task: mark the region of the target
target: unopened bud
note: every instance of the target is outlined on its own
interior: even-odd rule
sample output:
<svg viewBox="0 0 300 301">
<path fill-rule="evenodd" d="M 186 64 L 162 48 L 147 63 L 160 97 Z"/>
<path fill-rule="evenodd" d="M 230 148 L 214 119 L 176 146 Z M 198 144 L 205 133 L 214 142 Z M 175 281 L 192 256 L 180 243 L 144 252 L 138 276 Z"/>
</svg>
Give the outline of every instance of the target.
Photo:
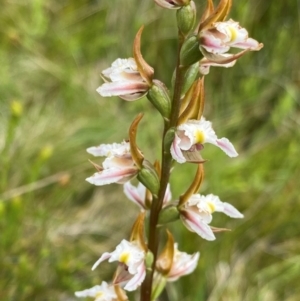
<svg viewBox="0 0 300 301">
<path fill-rule="evenodd" d="M 177 21 L 178 27 L 181 33 L 185 36 L 189 34 L 193 28 L 195 23 L 196 15 L 196 9 L 195 4 L 192 0 L 188 5 L 181 7 L 177 12 Z"/>
<path fill-rule="evenodd" d="M 171 144 L 173 143 L 176 131 L 175 128 L 170 128 L 166 133 L 164 137 L 164 150 L 169 152 L 170 150 Z"/>
<path fill-rule="evenodd" d="M 147 97 L 154 106 L 160 113 L 163 117 L 168 118 L 169 118 L 171 107 L 171 102 L 168 89 L 167 88 L 162 82 L 157 80 L 153 80 L 153 84 L 151 88 L 150 88 L 148 92 Z"/>
<path fill-rule="evenodd" d="M 149 250 L 148 250 L 145 257 L 145 261 L 146 267 L 147 269 L 151 269 L 152 267 L 153 262 L 154 258 L 153 253 Z"/>
<path fill-rule="evenodd" d="M 204 57 L 199 48 L 199 42 L 197 36 L 193 35 L 194 36 L 189 37 L 184 43 L 181 49 L 180 56 L 180 62 L 182 66 L 189 66 L 195 63 Z"/>
<path fill-rule="evenodd" d="M 180 218 L 179 211 L 178 212 L 177 206 L 173 205 L 165 207 L 165 208 L 160 212 L 159 219 L 158 223 L 161 225 L 176 221 Z"/>
<path fill-rule="evenodd" d="M 141 169 L 140 169 L 137 177 L 140 182 L 151 192 L 153 196 L 157 197 L 160 185 L 160 183 L 159 178 L 154 166 L 149 162 L 145 160 Z"/>
<path fill-rule="evenodd" d="M 182 90 L 181 97 L 187 92 L 196 79 L 199 73 L 199 64 L 197 61 L 196 63 L 190 66 L 186 72 L 184 77 L 184 81 Z"/>
</svg>

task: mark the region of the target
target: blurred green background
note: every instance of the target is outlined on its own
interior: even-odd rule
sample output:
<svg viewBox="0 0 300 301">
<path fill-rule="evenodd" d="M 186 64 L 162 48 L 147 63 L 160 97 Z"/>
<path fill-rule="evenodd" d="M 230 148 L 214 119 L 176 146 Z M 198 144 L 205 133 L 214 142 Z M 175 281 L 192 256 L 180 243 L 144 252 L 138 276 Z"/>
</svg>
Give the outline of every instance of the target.
<svg viewBox="0 0 300 301">
<path fill-rule="evenodd" d="M 130 103 L 114 98 L 102 99 L 95 90 L 101 83 L 100 72 L 118 57 L 125 58 L 132 56 L 132 41 L 140 25 L 145 24 L 142 43 L 144 57 L 156 70 L 155 76 L 169 84 L 175 61 L 176 47 L 175 12 L 156 7 L 152 0 L 31 0 L 15 1 L 3 0 L 0 12 L 0 123 L 0 301 L 51 300 L 75 300 L 74 292 L 110 280 L 115 265 L 104 264 L 93 273 L 90 268 L 102 252 L 111 250 L 128 234 L 138 209 L 124 197 L 121 184 L 95 188 L 84 180 L 95 171 L 85 150 L 89 146 L 120 141 L 127 137 L 127 130 L 136 113 L 146 111 L 138 137 L 140 146 L 148 158 L 153 160 L 159 153 L 161 122 L 160 116 L 145 99 Z M 248 29 L 250 35 L 265 45 L 260 52 L 246 54 L 232 69 L 214 68 L 206 78 L 206 101 L 205 116 L 212 121 L 218 135 L 230 138 L 240 154 L 237 159 L 230 159 L 219 150 L 208 145 L 202 155 L 209 160 L 205 165 L 206 178 L 200 192 L 218 194 L 223 201 L 232 203 L 245 214 L 245 219 L 236 221 L 215 213 L 213 225 L 232 228 L 232 232 L 218 234 L 215 242 L 207 242 L 187 231 L 178 221 L 172 226 L 180 250 L 192 253 L 198 250 L 202 253 L 196 272 L 170 285 L 160 300 L 169 301 L 300 301 L 300 199 L 299 194 L 300 162 L 299 158 L 300 128 L 299 0 L 274 1 L 245 0 L 234 2 L 230 16 Z M 172 174 L 172 191 L 174 200 L 187 188 L 194 174 L 194 166 L 177 166 Z M 195 0 L 200 12 L 205 7 L 205 0 Z"/>
</svg>

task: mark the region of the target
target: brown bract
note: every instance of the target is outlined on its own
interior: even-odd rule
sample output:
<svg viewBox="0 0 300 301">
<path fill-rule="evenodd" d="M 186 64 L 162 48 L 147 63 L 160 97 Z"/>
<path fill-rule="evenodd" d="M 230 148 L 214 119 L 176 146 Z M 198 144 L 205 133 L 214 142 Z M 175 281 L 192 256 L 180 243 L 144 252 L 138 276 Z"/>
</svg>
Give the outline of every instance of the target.
<svg viewBox="0 0 300 301">
<path fill-rule="evenodd" d="M 144 27 L 145 26 L 142 26 L 137 33 L 134 40 L 133 49 L 133 55 L 137 65 L 138 70 L 141 76 L 146 82 L 149 86 L 151 86 L 154 73 L 154 69 L 145 61 L 141 53 L 141 37 Z"/>
</svg>

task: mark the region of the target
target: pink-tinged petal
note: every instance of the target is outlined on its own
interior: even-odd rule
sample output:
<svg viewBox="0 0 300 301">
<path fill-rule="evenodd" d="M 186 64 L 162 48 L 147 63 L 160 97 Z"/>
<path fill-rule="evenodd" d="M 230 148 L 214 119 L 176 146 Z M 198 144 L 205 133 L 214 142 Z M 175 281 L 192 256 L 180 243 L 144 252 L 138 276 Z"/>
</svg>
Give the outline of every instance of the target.
<svg viewBox="0 0 300 301">
<path fill-rule="evenodd" d="M 143 97 L 147 94 L 148 91 L 144 91 L 146 92 L 135 93 L 126 95 L 118 96 L 122 99 L 126 101 L 134 101 L 139 99 Z"/>
<path fill-rule="evenodd" d="M 171 282 L 175 281 L 179 278 L 186 275 L 190 274 L 196 269 L 200 255 L 200 253 L 198 252 L 194 254 L 188 262 L 186 262 L 182 265 L 180 265 L 173 269 L 173 267 L 168 275 L 168 281 Z"/>
<path fill-rule="evenodd" d="M 117 268 L 116 272 L 114 276 L 113 283 L 115 285 L 123 285 L 129 281 L 131 278 L 132 280 L 132 275 L 128 272 L 128 268 L 125 264 L 121 263 L 120 262 Z"/>
<path fill-rule="evenodd" d="M 227 45 L 219 38 L 217 38 L 213 35 L 208 33 L 200 37 L 200 49 L 201 51 L 203 47 L 207 52 L 215 54 L 222 54 L 227 52 L 230 48 L 231 47 Z"/>
<path fill-rule="evenodd" d="M 131 168 L 135 165 L 131 156 L 124 156 L 126 155 L 118 157 L 118 156 L 107 157 L 102 163 L 103 168 L 106 169 L 124 169 Z"/>
<path fill-rule="evenodd" d="M 117 82 L 105 83 L 99 87 L 96 91 L 102 96 L 104 97 L 119 96 L 132 94 L 144 92 L 148 90 L 149 88 L 147 84 L 143 82 L 137 81 L 139 82 L 129 82 L 123 81 L 125 82 Z"/>
<path fill-rule="evenodd" d="M 123 157 L 130 156 L 130 146 L 128 142 L 124 141 L 122 143 L 102 144 L 98 146 L 89 147 L 86 151 L 94 156 L 121 156 Z"/>
<path fill-rule="evenodd" d="M 124 81 L 131 82 L 142 82 L 143 80 L 141 77 L 140 73 L 137 71 L 126 71 L 128 70 L 121 72 L 113 72 L 110 76 L 111 81 L 114 82 L 120 82 Z"/>
<path fill-rule="evenodd" d="M 171 201 L 172 196 L 170 186 L 170 184 L 168 184 L 166 190 L 163 202 L 163 205 L 165 205 L 170 201 Z"/>
<path fill-rule="evenodd" d="M 210 67 L 218 67 L 229 68 L 234 66 L 236 62 L 236 60 L 233 61 L 229 63 L 225 64 L 220 64 L 210 61 L 207 60 L 207 62 L 201 61 L 199 67 L 199 72 L 204 75 L 207 75 L 209 73 L 210 69 Z"/>
<path fill-rule="evenodd" d="M 223 203 L 224 207 L 223 213 L 227 215 L 232 218 L 243 218 L 244 216 L 243 214 L 238 211 L 235 207 L 228 203 L 225 202 Z"/>
<path fill-rule="evenodd" d="M 185 157 L 184 157 L 182 152 L 179 146 L 181 139 L 175 134 L 174 140 L 171 146 L 171 147 L 170 151 L 173 158 L 175 160 L 179 163 L 185 163 L 186 161 Z"/>
<path fill-rule="evenodd" d="M 143 196 L 140 194 L 138 188 L 134 186 L 129 182 L 126 182 L 124 185 L 124 192 L 128 199 L 135 203 L 136 204 L 142 209 L 146 209 L 145 204 L 145 195 Z"/>
<path fill-rule="evenodd" d="M 264 44 L 260 43 L 254 39 L 250 38 L 249 38 L 246 40 L 241 42 L 235 43 L 231 46 L 234 47 L 242 49 L 248 49 L 252 51 L 258 51 L 264 46 L 262 45 Z"/>
<path fill-rule="evenodd" d="M 207 61 L 212 62 L 219 64 L 227 64 L 232 62 L 238 59 L 243 56 L 243 55 L 249 51 L 249 49 L 246 49 L 239 52 L 235 54 L 226 54 L 228 53 L 222 54 L 215 54 L 208 52 L 203 48 L 201 48 L 201 50 Z"/>
<path fill-rule="evenodd" d="M 215 240 L 215 237 L 211 229 L 207 224 L 203 222 L 200 216 L 196 213 L 190 210 L 182 210 L 180 216 L 184 224 L 190 231 L 195 232 L 200 236 L 205 239 L 211 241 Z"/>
<path fill-rule="evenodd" d="M 111 254 L 107 252 L 106 252 L 102 254 L 100 258 L 96 261 L 92 268 L 92 270 L 95 270 L 99 264 L 105 260 L 109 259 L 111 256 Z"/>
<path fill-rule="evenodd" d="M 129 167 L 131 168 L 118 169 L 114 168 L 103 170 L 102 172 L 98 172 L 94 174 L 94 175 L 88 178 L 86 178 L 86 181 L 97 186 L 107 185 L 108 184 L 115 183 L 122 184 L 124 183 L 136 175 L 138 171 L 135 167 Z"/>
<path fill-rule="evenodd" d="M 137 269 L 137 273 L 128 281 L 124 288 L 125 290 L 129 291 L 133 291 L 137 289 L 137 287 L 141 285 L 141 284 L 144 280 L 146 275 L 146 271 L 144 261 Z"/>
<path fill-rule="evenodd" d="M 216 139 L 216 145 L 221 149 L 230 157 L 237 157 L 238 155 L 238 154 L 235 149 L 231 142 L 226 138 Z"/>
</svg>

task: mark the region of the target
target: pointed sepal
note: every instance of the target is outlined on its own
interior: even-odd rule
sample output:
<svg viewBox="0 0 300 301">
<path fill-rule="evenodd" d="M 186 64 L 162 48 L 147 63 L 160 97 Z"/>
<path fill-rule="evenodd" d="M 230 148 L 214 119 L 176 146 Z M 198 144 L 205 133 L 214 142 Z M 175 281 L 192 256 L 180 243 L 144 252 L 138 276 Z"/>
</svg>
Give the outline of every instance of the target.
<svg viewBox="0 0 300 301">
<path fill-rule="evenodd" d="M 224 21 L 230 10 L 232 4 L 232 0 L 220 0 L 219 4 L 216 8 L 213 13 L 212 13 L 201 23 L 199 27 L 198 32 L 199 33 L 202 31 L 211 27 L 213 23 L 218 22 Z"/>
<path fill-rule="evenodd" d="M 184 206 L 185 203 L 190 199 L 192 195 L 197 193 L 204 179 L 204 169 L 203 164 L 198 164 L 198 166 L 196 174 L 192 183 L 185 193 L 179 197 L 179 204 L 178 206 L 179 208 Z"/>
<path fill-rule="evenodd" d="M 144 233 L 144 226 L 145 212 L 141 212 L 133 225 L 130 237 L 130 242 L 134 242 L 133 241 L 142 249 L 146 252 L 147 252 L 148 248 L 145 242 Z"/>
<path fill-rule="evenodd" d="M 187 104 L 186 108 L 182 112 L 179 117 L 177 126 L 186 122 L 190 119 L 200 119 L 199 116 L 201 117 L 203 113 L 204 105 L 204 77 L 201 78 L 194 82 L 194 83 L 186 94 L 183 101 L 184 104 L 188 103 Z"/>
<path fill-rule="evenodd" d="M 167 234 L 167 240 L 164 248 L 160 254 L 156 262 L 156 269 L 160 274 L 164 275 L 168 275 L 171 269 L 173 261 L 174 255 L 174 239 L 170 231 L 166 230 Z"/>
<path fill-rule="evenodd" d="M 154 73 L 154 69 L 145 61 L 141 53 L 141 37 L 144 27 L 145 26 L 142 26 L 137 33 L 135 37 L 133 49 L 133 55 L 137 65 L 138 70 L 143 79 L 146 81 L 149 86 L 151 86 Z"/>
<path fill-rule="evenodd" d="M 143 114 L 141 113 L 137 115 L 137 116 L 132 123 L 129 130 L 129 136 L 130 150 L 132 158 L 134 162 L 140 170 L 142 168 L 143 160 L 144 162 L 144 157 L 142 153 L 139 149 L 136 142 L 137 130 L 139 123 L 141 120 L 143 116 Z"/>
</svg>

